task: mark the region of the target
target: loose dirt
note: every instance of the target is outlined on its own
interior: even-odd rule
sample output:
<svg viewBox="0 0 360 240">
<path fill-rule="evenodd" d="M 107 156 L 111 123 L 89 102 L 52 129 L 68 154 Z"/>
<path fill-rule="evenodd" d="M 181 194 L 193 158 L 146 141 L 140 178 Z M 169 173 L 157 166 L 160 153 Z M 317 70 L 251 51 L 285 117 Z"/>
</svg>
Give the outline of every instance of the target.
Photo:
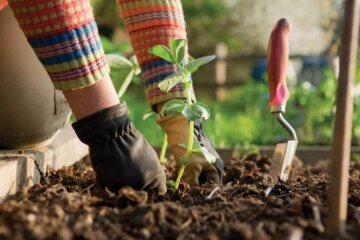
<svg viewBox="0 0 360 240">
<path fill-rule="evenodd" d="M 177 193 L 169 192 L 163 197 L 125 187 L 115 194 L 100 188 L 94 182 L 94 174 L 88 164 L 82 162 L 58 171 L 49 171 L 41 183 L 23 191 L 0 204 L 0 239 L 199 239 L 256 239 L 260 240 L 275 239 L 330 239 L 325 234 L 325 222 L 328 210 L 326 203 L 328 184 L 327 164 L 321 161 L 315 166 L 305 166 L 297 159 L 292 179 L 285 183 L 281 182 L 272 188 L 272 178 L 267 174 L 270 168 L 270 158 L 251 153 L 248 157 L 230 160 L 226 167 L 226 174 L 223 187 L 209 185 L 191 188 L 184 183 Z M 347 239 L 359 239 L 360 233 L 360 164 L 353 162 L 351 166 L 349 192 L 349 203 L 347 229 L 348 234 Z M 168 166 L 168 176 L 173 175 L 174 165 Z"/>
</svg>

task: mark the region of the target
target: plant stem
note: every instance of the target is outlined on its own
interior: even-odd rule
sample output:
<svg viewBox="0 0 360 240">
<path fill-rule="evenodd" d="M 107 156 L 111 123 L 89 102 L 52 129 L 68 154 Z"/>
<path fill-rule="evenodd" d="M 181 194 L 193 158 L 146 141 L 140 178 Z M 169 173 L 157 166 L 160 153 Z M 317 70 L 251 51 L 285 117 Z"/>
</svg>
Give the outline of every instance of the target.
<svg viewBox="0 0 360 240">
<path fill-rule="evenodd" d="M 188 88 L 186 88 L 187 96 L 187 102 L 190 107 L 192 105 L 192 101 L 191 97 L 189 93 L 190 92 Z"/>
<path fill-rule="evenodd" d="M 194 121 L 190 121 L 189 124 L 189 136 L 187 148 L 186 155 L 184 155 L 188 158 L 190 158 L 192 152 L 193 146 L 194 127 Z M 180 170 L 179 170 L 177 178 L 175 184 L 175 189 L 177 190 L 179 186 L 180 182 L 180 181 L 185 170 L 187 165 L 182 163 L 181 166 Z"/>
<path fill-rule="evenodd" d="M 118 97 L 121 98 L 123 96 L 130 84 L 132 79 L 133 79 L 134 75 L 134 73 L 135 73 L 133 69 L 131 69 L 129 73 L 127 75 L 118 92 Z"/>
<path fill-rule="evenodd" d="M 188 143 L 187 148 L 186 157 L 190 157 L 190 156 L 192 152 L 193 146 L 194 128 L 194 121 L 189 121 L 189 131 L 188 135 L 189 135 L 188 139 Z M 186 87 L 186 92 L 188 104 L 190 107 L 192 104 L 192 102 L 190 94 L 190 87 Z"/>
<path fill-rule="evenodd" d="M 163 139 L 162 147 L 161 150 L 160 155 L 159 159 L 160 157 L 160 162 L 161 164 L 165 164 L 166 163 L 165 156 L 168 143 L 167 140 L 167 135 L 165 132 Z"/>
<path fill-rule="evenodd" d="M 188 141 L 186 155 L 185 153 L 186 158 L 190 158 L 192 152 L 194 140 L 194 121 L 189 121 L 189 124 Z M 179 186 L 182 176 L 186 168 L 187 164 L 182 163 L 182 164 L 178 173 L 178 175 L 175 184 L 175 189 L 177 190 Z M 185 88 L 186 92 L 188 104 L 190 107 L 192 104 L 192 102 L 190 94 L 189 87 Z"/>
<path fill-rule="evenodd" d="M 182 164 L 179 170 L 177 178 L 175 184 L 175 189 L 178 190 L 180 182 L 180 181 L 185 170 L 186 166 L 185 164 Z"/>
<path fill-rule="evenodd" d="M 192 153 L 193 145 L 194 126 L 194 121 L 190 121 L 189 124 L 189 135 L 187 148 L 186 157 L 190 157 L 191 153 Z"/>
</svg>

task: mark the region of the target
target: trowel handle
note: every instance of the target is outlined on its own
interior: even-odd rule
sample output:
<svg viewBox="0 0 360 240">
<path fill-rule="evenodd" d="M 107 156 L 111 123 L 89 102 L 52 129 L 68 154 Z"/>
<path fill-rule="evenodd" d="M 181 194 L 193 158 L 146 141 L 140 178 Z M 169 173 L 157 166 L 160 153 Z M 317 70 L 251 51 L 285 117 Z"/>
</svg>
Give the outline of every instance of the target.
<svg viewBox="0 0 360 240">
<path fill-rule="evenodd" d="M 288 92 L 286 84 L 286 71 L 288 63 L 289 45 L 289 33 L 291 30 L 291 26 L 289 22 L 285 19 L 280 19 L 274 26 L 270 37 L 268 49 L 268 63 L 267 70 L 269 83 L 270 99 L 270 106 L 271 112 L 285 112 L 285 108 L 288 97 Z"/>
</svg>

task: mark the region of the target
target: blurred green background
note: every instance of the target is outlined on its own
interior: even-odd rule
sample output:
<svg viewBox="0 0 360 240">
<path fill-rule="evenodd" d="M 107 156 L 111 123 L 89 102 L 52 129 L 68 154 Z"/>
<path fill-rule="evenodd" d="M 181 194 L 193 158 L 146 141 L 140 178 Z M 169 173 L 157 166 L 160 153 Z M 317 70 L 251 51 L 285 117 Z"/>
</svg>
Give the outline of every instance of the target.
<svg viewBox="0 0 360 240">
<path fill-rule="evenodd" d="M 216 83 L 215 62 L 199 70 L 193 77 L 195 90 L 199 101 L 207 103 L 211 109 L 212 117 L 204 123 L 205 131 L 218 147 L 229 147 L 257 145 L 270 145 L 287 137 L 287 133 L 283 130 L 269 111 L 268 103 L 269 99 L 266 75 L 266 60 L 267 42 L 273 25 L 280 17 L 286 17 L 293 25 L 290 41 L 290 59 L 288 73 L 290 96 L 285 117 L 295 128 L 301 145 L 327 145 L 331 143 L 332 128 L 335 108 L 336 82 L 338 70 L 338 47 L 342 7 L 341 0 L 327 0 L 317 1 L 303 0 L 298 2 L 283 0 L 264 1 L 260 0 L 182 0 L 187 26 L 190 54 L 196 57 L 213 54 L 220 43 L 227 47 L 226 68 L 226 82 L 219 87 Z M 114 53 L 130 55 L 131 45 L 116 8 L 115 1 L 92 0 L 93 5 L 106 53 Z M 137 77 L 132 82 L 128 90 L 123 97 L 129 107 L 131 116 L 136 127 L 144 134 L 151 144 L 159 146 L 162 140 L 162 130 L 155 124 L 156 116 L 143 120 L 143 116 L 149 109 L 147 104 L 141 79 Z M 353 145 L 360 145 L 360 91 L 356 89 L 354 99 L 353 134 Z M 122 71 L 113 70 L 111 74 L 115 85 L 120 86 L 125 77 Z M 356 83 L 360 85 L 360 63 L 358 58 Z"/>
</svg>

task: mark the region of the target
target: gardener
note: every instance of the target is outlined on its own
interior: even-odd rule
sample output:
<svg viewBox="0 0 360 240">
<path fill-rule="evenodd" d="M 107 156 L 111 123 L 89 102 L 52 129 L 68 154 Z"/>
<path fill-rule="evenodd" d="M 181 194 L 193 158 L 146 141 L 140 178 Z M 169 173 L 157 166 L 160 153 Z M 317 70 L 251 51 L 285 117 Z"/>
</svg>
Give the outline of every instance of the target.
<svg viewBox="0 0 360 240">
<path fill-rule="evenodd" d="M 138 189 L 155 189 L 161 194 L 166 193 L 165 174 L 159 163 L 156 153 L 140 133 L 136 130 L 128 116 L 126 104 L 119 101 L 109 76 L 109 68 L 106 62 L 89 0 L 9 0 L 9 8 L 4 0 L 0 0 L 0 43 L 0 73 L 2 86 L 0 91 L 0 146 L 11 148 L 37 148 L 49 144 L 55 135 L 65 124 L 69 116 L 68 104 L 77 119 L 73 127 L 80 140 L 89 146 L 91 162 L 96 174 L 98 184 L 115 190 L 128 185 Z M 177 84 L 168 94 L 161 91 L 156 85 L 166 77 L 177 71 L 175 66 L 146 52 L 149 47 L 159 44 L 167 44 L 169 39 L 186 39 L 185 24 L 180 0 L 155 1 L 149 0 L 118 0 L 119 9 L 130 36 L 134 50 L 141 67 L 149 104 L 154 111 L 159 112 L 166 101 L 176 98 L 183 99 L 185 95 L 183 87 Z M 195 129 L 196 141 L 200 141 L 218 159 L 214 165 L 207 162 L 204 157 L 198 157 L 187 168 L 183 179 L 193 186 L 210 180 L 220 182 L 223 166 L 222 161 L 201 129 L 201 124 L 197 123 Z M 167 134 L 172 152 L 177 162 L 186 151 L 178 145 L 183 139 L 187 139 L 189 123 L 181 116 L 169 116 L 159 116 L 157 121 Z"/>
</svg>

